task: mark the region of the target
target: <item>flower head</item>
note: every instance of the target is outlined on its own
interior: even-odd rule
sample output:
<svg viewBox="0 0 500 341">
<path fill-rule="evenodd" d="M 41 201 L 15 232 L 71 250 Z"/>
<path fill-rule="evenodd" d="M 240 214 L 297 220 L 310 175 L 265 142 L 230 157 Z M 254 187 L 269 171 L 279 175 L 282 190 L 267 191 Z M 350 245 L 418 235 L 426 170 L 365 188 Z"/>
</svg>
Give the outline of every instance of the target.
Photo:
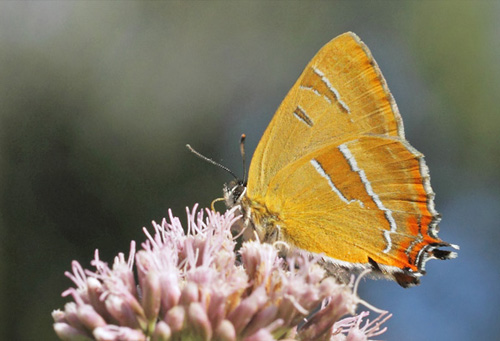
<svg viewBox="0 0 500 341">
<path fill-rule="evenodd" d="M 188 213 L 187 233 L 179 221 L 169 210 L 169 219 L 157 224 L 153 222 L 154 235 L 144 229 L 147 239 L 136 254 L 136 244 L 132 241 L 128 258 L 122 253 L 116 257 L 111 267 L 101 260 L 97 251 L 91 264 L 96 270 L 86 270 L 76 261 L 72 263 L 73 273 L 65 273 L 77 286 L 64 291 L 63 296 L 71 296 L 75 302 L 66 303 L 64 311 L 53 311 L 54 328 L 58 336 L 64 340 L 241 340 L 274 340 L 278 339 L 323 340 L 337 339 L 366 340 L 385 331 L 379 327 L 385 320 L 381 316 L 361 327 L 362 320 L 368 313 L 342 319 L 346 315 L 352 315 L 359 300 L 352 291 L 352 286 L 337 284 L 333 278 L 325 278 L 325 272 L 313 259 L 298 254 L 282 260 L 273 246 L 255 241 L 245 242 L 238 252 L 230 229 L 238 219 L 232 209 L 223 215 L 208 210 L 199 212 L 196 207 Z"/>
</svg>

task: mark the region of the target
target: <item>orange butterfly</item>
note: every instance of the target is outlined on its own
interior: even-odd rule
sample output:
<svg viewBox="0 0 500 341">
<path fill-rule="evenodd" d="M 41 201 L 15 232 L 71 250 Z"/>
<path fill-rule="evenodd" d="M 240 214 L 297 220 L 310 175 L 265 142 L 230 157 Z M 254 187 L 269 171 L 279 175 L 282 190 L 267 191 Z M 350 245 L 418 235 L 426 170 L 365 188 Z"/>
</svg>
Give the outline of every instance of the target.
<svg viewBox="0 0 500 341">
<path fill-rule="evenodd" d="M 435 211 L 428 170 L 422 155 L 406 141 L 401 116 L 384 78 L 369 50 L 353 32 L 338 36 L 323 47 L 309 63 L 278 109 L 258 145 L 250 165 L 248 183 L 240 181 L 225 186 L 225 199 L 228 206 L 240 205 L 246 225 L 250 225 L 264 242 L 284 241 L 291 247 L 322 256 L 323 262 L 329 272 L 340 279 L 349 273 L 371 268 L 373 272 L 395 280 L 403 287 L 419 284 L 419 276 L 425 274 L 425 262 L 431 258 L 444 259 L 455 258 L 457 253 L 438 249 L 444 246 L 459 247 L 443 241 L 437 237 L 439 214 Z"/>
</svg>

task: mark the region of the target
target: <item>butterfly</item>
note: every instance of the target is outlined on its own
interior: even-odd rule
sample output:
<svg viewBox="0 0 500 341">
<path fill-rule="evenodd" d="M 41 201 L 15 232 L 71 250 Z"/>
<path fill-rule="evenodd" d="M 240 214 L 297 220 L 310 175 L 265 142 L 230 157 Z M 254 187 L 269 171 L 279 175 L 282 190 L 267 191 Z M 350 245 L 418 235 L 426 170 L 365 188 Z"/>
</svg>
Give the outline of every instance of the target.
<svg viewBox="0 0 500 341">
<path fill-rule="evenodd" d="M 440 215 L 435 211 L 428 169 L 422 155 L 405 138 L 402 119 L 384 78 L 368 47 L 353 33 L 347 32 L 331 40 L 312 59 L 279 107 L 258 145 L 251 161 L 247 182 L 241 180 L 225 185 L 224 196 L 228 207 L 239 205 L 246 225 L 254 229 L 261 241 L 271 243 L 282 241 L 292 248 L 320 256 L 323 264 L 330 274 L 342 279 L 351 273 L 369 269 L 375 274 L 394 280 L 402 286 L 407 287 L 419 284 L 419 279 L 425 272 L 425 264 L 430 259 L 454 259 L 458 254 L 439 247 L 459 247 L 445 242 L 437 236 Z"/>
</svg>

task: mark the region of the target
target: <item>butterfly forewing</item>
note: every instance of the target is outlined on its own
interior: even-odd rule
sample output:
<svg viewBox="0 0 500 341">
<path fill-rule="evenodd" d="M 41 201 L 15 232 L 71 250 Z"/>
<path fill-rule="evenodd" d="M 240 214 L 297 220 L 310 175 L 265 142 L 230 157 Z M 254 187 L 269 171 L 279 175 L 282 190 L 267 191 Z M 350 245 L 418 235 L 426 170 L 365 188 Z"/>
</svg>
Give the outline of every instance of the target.
<svg viewBox="0 0 500 341">
<path fill-rule="evenodd" d="M 329 144 L 334 140 L 346 140 L 351 136 L 370 133 L 392 136 L 404 136 L 401 118 L 393 99 L 380 72 L 367 47 L 352 33 L 346 33 L 334 39 L 322 48 L 307 66 L 278 109 L 262 138 L 255 152 L 250 166 L 248 191 L 250 196 L 264 196 L 271 178 L 283 167 L 313 150 Z"/>
</svg>

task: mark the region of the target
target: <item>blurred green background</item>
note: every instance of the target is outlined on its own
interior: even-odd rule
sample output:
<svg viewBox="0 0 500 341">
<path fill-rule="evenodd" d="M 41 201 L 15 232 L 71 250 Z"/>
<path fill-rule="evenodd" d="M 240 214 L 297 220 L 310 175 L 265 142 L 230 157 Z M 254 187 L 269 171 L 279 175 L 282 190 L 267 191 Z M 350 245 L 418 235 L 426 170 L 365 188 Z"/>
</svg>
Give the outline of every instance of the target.
<svg viewBox="0 0 500 341">
<path fill-rule="evenodd" d="M 406 290 L 391 282 L 368 280 L 362 284 L 361 296 L 376 306 L 394 313 L 383 340 L 451 340 L 494 339 L 500 337 L 499 311 L 500 173 L 500 2 L 472 1 L 438 1 L 222 2 L 0 2 L 0 289 L 1 295 L 0 340 L 55 340 L 50 312 L 68 302 L 59 295 L 72 284 L 63 274 L 74 258 L 87 267 L 97 247 L 102 259 L 111 261 L 118 251 L 128 252 L 130 240 L 144 241 L 141 228 L 166 215 L 168 207 L 183 218 L 185 208 L 199 202 L 204 207 L 221 194 L 221 184 L 232 179 L 227 174 L 195 158 L 185 147 L 186 142 L 242 175 L 237 138 L 246 132 L 250 155 L 277 107 L 308 61 L 325 42 L 346 31 L 356 32 L 371 49 L 386 78 L 402 113 L 409 142 L 425 154 L 431 173 L 437 208 L 443 215 L 440 237 L 461 246 L 458 260 L 429 263 L 421 286 Z"/>
</svg>

